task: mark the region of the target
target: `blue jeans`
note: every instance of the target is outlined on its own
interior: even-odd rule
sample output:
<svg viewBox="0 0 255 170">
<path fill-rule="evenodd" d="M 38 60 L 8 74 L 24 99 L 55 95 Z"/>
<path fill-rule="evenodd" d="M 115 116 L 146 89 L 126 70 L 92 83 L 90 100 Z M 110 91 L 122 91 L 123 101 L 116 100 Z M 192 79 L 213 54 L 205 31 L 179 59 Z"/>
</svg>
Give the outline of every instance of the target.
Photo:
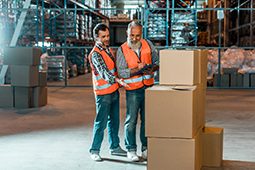
<svg viewBox="0 0 255 170">
<path fill-rule="evenodd" d="M 94 124 L 93 139 L 92 145 L 90 150 L 88 151 L 91 153 L 95 153 L 95 152 L 99 153 L 104 136 L 104 131 L 106 127 L 107 124 L 108 128 L 108 132 L 110 147 L 110 149 L 114 149 L 118 147 L 120 142 L 119 139 L 118 135 L 119 129 L 119 92 L 118 90 L 110 94 L 102 95 L 95 95 L 96 105 L 96 109 L 97 113 Z"/>
<path fill-rule="evenodd" d="M 142 145 L 142 150 L 148 149 L 147 148 L 147 137 L 145 137 L 145 88 L 147 87 L 142 87 L 142 88 L 134 90 L 126 90 L 126 101 L 127 109 L 125 125 L 125 145 L 128 151 L 135 151 L 137 150 L 136 139 L 136 129 L 138 114 L 140 114 L 141 123 L 140 130 L 140 138 Z"/>
</svg>

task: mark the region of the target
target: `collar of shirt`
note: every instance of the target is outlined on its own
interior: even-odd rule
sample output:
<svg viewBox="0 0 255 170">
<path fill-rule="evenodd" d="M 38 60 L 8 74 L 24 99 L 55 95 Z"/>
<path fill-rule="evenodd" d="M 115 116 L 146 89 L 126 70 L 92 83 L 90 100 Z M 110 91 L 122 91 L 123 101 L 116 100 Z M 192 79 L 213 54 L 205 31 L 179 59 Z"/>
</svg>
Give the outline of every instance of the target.
<svg viewBox="0 0 255 170">
<path fill-rule="evenodd" d="M 104 50 L 109 56 L 114 62 L 115 60 L 110 51 L 109 47 L 103 48 L 105 47 L 103 47 L 99 44 L 96 42 L 96 47 L 98 47 L 100 51 L 103 51 Z"/>
</svg>

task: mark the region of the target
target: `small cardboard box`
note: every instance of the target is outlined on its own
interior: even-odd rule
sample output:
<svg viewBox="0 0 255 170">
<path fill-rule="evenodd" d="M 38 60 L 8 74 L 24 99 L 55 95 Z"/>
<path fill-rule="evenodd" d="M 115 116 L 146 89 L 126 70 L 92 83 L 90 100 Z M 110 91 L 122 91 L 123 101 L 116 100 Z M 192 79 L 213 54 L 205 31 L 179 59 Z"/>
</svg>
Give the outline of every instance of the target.
<svg viewBox="0 0 255 170">
<path fill-rule="evenodd" d="M 230 75 L 230 87 L 237 87 L 237 74 L 235 73 L 231 74 Z"/>
<path fill-rule="evenodd" d="M 245 73 L 244 75 L 243 73 L 243 87 L 250 87 L 250 74 L 249 73 Z"/>
<path fill-rule="evenodd" d="M 33 105 L 33 88 L 29 87 L 17 87 L 16 85 L 15 90 L 15 107 L 18 108 L 29 108 L 33 107 L 34 103 Z"/>
<path fill-rule="evenodd" d="M 47 85 L 47 75 L 46 71 L 39 71 L 39 79 L 38 77 L 39 81 L 38 85 L 39 84 L 38 86 L 42 87 Z"/>
<path fill-rule="evenodd" d="M 38 107 L 45 106 L 47 103 L 47 87 L 45 86 L 43 87 L 35 87 L 34 90 L 34 107 Z"/>
<path fill-rule="evenodd" d="M 238 72 L 238 68 L 223 68 L 223 74 L 237 74 Z"/>
<path fill-rule="evenodd" d="M 14 86 L 31 87 L 38 86 L 38 82 L 39 82 L 38 78 L 39 74 L 39 66 L 30 66 L 12 65 L 11 68 L 11 85 Z"/>
<path fill-rule="evenodd" d="M 0 108 L 9 108 L 14 107 L 14 100 L 13 87 L 10 85 L 0 85 Z"/>
<path fill-rule="evenodd" d="M 166 86 L 159 85 L 151 87 L 145 90 L 145 135 L 148 137 L 168 137 L 187 138 L 191 138 L 197 133 L 198 129 L 202 126 L 205 112 L 205 102 L 200 101 L 204 99 L 202 96 L 204 91 L 203 90 L 202 85 L 194 86 Z"/>
<path fill-rule="evenodd" d="M 205 127 L 203 131 L 203 166 L 220 167 L 222 162 L 223 146 L 223 128 L 213 127 Z"/>
<path fill-rule="evenodd" d="M 202 132 L 201 127 L 200 129 L 196 135 L 191 139 L 166 138 L 148 138 L 148 152 L 147 169 L 150 170 L 200 170 L 202 166 L 202 141 L 203 143 L 202 136 Z"/>
<path fill-rule="evenodd" d="M 5 47 L 3 53 L 4 58 L 3 60 L 3 64 L 6 65 L 40 65 L 40 57 L 42 53 L 42 51 L 40 48 L 26 47 Z"/>
<path fill-rule="evenodd" d="M 160 62 L 159 73 L 160 71 L 159 80 L 159 84 L 164 85 L 194 85 L 199 83 L 199 51 L 197 50 L 169 50 L 165 49 L 167 50 L 161 50 L 160 53 Z"/>
<path fill-rule="evenodd" d="M 230 87 L 230 74 L 223 74 L 219 75 L 221 76 L 221 83 L 220 87 Z M 214 85 L 215 87 L 218 86 L 218 74 L 214 74 L 213 78 L 214 76 Z"/>
<path fill-rule="evenodd" d="M 255 87 L 255 74 L 250 74 L 250 87 Z"/>
<path fill-rule="evenodd" d="M 237 74 L 237 87 L 243 87 L 243 75 L 241 74 Z"/>
</svg>

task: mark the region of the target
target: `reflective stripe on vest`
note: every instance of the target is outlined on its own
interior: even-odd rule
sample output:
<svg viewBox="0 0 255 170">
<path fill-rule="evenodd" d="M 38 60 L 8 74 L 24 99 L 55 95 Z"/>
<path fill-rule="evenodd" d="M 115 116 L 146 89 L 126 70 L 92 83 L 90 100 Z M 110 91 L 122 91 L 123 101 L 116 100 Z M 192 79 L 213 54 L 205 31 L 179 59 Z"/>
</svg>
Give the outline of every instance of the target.
<svg viewBox="0 0 255 170">
<path fill-rule="evenodd" d="M 141 75 L 140 77 L 133 79 L 124 79 L 124 82 L 127 83 L 134 83 L 139 82 L 143 80 L 143 78 Z"/>
<path fill-rule="evenodd" d="M 93 84 L 93 87 L 96 89 L 100 90 L 105 89 L 113 85 L 109 83 L 107 83 L 107 84 L 99 86 L 97 86 Z"/>
<path fill-rule="evenodd" d="M 154 78 L 154 74 L 149 74 L 151 75 L 143 75 L 143 79 L 149 79 Z"/>
</svg>

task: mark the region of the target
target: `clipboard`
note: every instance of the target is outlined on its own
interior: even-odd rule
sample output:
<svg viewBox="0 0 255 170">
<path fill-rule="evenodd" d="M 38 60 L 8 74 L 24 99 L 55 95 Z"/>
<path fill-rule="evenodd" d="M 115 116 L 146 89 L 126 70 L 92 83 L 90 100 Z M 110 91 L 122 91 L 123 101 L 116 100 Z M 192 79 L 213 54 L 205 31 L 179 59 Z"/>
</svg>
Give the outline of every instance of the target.
<svg viewBox="0 0 255 170">
<path fill-rule="evenodd" d="M 134 76 L 143 74 L 143 71 L 154 66 L 156 64 L 147 64 L 147 65 L 142 68 L 142 69 L 135 73 L 132 77 Z"/>
</svg>

